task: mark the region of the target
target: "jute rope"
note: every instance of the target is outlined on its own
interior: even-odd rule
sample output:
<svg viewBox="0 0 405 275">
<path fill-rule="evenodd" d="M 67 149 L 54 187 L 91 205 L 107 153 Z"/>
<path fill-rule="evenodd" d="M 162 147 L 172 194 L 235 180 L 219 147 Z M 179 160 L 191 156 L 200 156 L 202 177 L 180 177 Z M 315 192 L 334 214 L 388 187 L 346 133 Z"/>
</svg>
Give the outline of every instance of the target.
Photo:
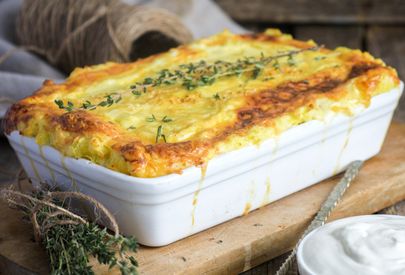
<svg viewBox="0 0 405 275">
<path fill-rule="evenodd" d="M 114 217 L 103 205 L 93 198 L 82 193 L 65 191 L 67 192 L 53 191 L 55 192 L 46 191 L 41 199 L 34 195 L 23 192 L 22 189 L 21 181 L 25 179 L 24 173 L 21 169 L 16 175 L 14 185 L 13 187 L 19 190 L 7 189 L 1 190 L 1 197 L 5 199 L 10 204 L 25 209 L 25 211 L 29 213 L 29 217 L 33 226 L 34 237 L 37 242 L 40 242 L 43 235 L 51 228 L 56 225 L 81 224 L 88 224 L 87 220 L 71 211 L 71 210 L 54 203 L 56 201 L 60 201 L 64 202 L 68 199 L 77 199 L 85 203 L 89 203 L 94 206 L 96 212 L 100 212 L 102 216 L 107 218 L 107 226 L 114 231 L 117 237 L 119 233 L 119 227 Z M 41 213 L 46 213 L 44 218 L 39 223 L 38 218 L 38 214 L 43 207 L 48 207 L 50 210 Z"/>
<path fill-rule="evenodd" d="M 189 42 L 192 38 L 191 33 L 180 21 L 177 17 L 165 11 L 144 6 L 132 6 L 116 0 L 25 0 L 21 8 L 17 21 L 17 35 L 22 47 L 42 55 L 52 64 L 67 72 L 71 72 L 75 67 L 103 63 L 108 61 L 127 62 Z"/>
</svg>

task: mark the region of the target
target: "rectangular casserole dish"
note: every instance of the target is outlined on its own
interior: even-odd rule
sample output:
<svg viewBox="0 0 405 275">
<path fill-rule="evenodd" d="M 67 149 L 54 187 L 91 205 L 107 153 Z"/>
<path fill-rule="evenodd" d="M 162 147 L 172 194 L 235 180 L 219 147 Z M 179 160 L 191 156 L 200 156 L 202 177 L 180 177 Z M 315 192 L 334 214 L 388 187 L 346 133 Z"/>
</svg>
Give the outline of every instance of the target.
<svg viewBox="0 0 405 275">
<path fill-rule="evenodd" d="M 123 233 L 136 236 L 140 243 L 150 246 L 162 246 L 249 212 L 311 185 L 340 172 L 353 160 L 366 160 L 377 154 L 380 150 L 394 111 L 403 89 L 403 83 L 388 92 L 373 97 L 369 108 L 356 110 L 354 117 L 340 114 L 325 116 L 325 121 L 310 121 L 294 127 L 282 133 L 278 137 L 267 140 L 257 146 L 250 146 L 218 156 L 208 162 L 208 166 L 204 169 L 193 167 L 185 169 L 182 174 L 174 174 L 153 178 L 139 178 L 119 173 L 95 164 L 87 160 L 65 157 L 52 147 L 38 145 L 33 138 L 25 137 L 14 131 L 7 136 L 18 156 L 24 169 L 35 185 L 42 181 L 59 183 L 62 189 L 76 189 L 92 196 L 104 204 L 115 216 Z"/>
</svg>

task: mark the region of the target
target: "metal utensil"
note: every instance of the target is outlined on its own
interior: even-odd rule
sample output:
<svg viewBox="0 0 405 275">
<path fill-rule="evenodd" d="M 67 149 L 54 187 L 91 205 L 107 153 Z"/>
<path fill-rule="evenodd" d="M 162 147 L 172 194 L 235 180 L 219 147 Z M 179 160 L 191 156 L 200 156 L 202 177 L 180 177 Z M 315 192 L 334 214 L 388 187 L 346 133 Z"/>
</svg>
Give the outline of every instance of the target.
<svg viewBox="0 0 405 275">
<path fill-rule="evenodd" d="M 358 160 L 353 162 L 349 164 L 343 177 L 337 185 L 333 189 L 323 204 L 317 214 L 303 234 L 292 251 L 291 253 L 281 266 L 275 275 L 285 275 L 289 274 L 290 270 L 296 265 L 296 254 L 298 246 L 304 237 L 313 230 L 325 224 L 326 220 L 329 218 L 330 214 L 336 206 L 351 183 L 358 174 L 363 162 Z"/>
</svg>

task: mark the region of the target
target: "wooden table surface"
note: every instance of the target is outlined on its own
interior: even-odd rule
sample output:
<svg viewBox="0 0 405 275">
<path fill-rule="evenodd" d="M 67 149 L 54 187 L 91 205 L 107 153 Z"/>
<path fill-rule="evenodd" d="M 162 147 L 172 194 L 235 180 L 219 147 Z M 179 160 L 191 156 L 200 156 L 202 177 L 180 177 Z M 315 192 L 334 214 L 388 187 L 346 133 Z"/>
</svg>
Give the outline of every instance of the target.
<svg viewBox="0 0 405 275">
<path fill-rule="evenodd" d="M 339 179 L 338 175 L 273 203 L 249 214 L 232 220 L 164 247 L 156 248 L 141 247 L 135 256 L 139 262 L 141 274 L 235 274 L 259 265 L 246 274 L 273 274 L 284 257 L 280 257 L 268 263 L 265 262 L 286 252 L 293 246 L 330 191 Z M 331 216 L 331 220 L 348 216 L 373 213 L 405 199 L 405 124 L 393 124 L 390 129 L 382 150 L 379 155 L 366 162 L 359 176 L 349 189 Z M 47 259 L 41 247 L 32 241 L 32 230 L 31 225 L 22 221 L 21 214 L 7 207 L 4 202 L 0 203 L 0 269 L 7 269 L 7 274 L 20 274 L 22 269 L 28 274 L 47 273 Z M 10 181 L 18 166 L 15 156 L 3 139 L 0 143 L 1 153 L 0 165 L 3 169 L 2 181 L 6 184 Z M 110 273 L 103 266 L 93 265 L 98 275 Z"/>
</svg>

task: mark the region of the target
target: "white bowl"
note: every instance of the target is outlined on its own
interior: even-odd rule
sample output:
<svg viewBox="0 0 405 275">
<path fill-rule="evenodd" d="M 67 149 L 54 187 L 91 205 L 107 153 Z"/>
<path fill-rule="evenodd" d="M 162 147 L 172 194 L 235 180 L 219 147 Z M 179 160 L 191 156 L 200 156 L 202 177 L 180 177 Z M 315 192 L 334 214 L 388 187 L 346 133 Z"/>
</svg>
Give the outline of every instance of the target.
<svg viewBox="0 0 405 275">
<path fill-rule="evenodd" d="M 340 219 L 327 224 L 316 229 L 306 235 L 299 245 L 296 256 L 300 275 L 396 275 L 405 274 L 405 217 L 393 215 L 363 215 Z"/>
</svg>

